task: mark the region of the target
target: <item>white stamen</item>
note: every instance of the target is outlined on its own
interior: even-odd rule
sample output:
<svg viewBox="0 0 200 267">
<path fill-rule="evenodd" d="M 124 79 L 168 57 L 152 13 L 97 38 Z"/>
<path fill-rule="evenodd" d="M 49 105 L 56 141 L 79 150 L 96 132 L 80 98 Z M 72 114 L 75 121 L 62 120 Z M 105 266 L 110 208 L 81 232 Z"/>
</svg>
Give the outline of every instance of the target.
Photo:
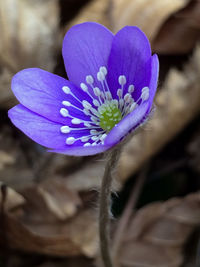
<svg viewBox="0 0 200 267">
<path fill-rule="evenodd" d="M 130 94 L 133 93 L 135 88 L 134 89 L 134 85 L 129 85 L 128 90 L 128 91 Z"/>
<path fill-rule="evenodd" d="M 72 105 L 71 104 L 69 101 L 62 101 L 62 104 L 68 107 Z"/>
<path fill-rule="evenodd" d="M 118 97 L 121 98 L 122 96 L 122 89 L 118 89 L 117 92 Z"/>
<path fill-rule="evenodd" d="M 114 99 L 115 100 L 112 100 L 114 105 L 118 108 L 118 100 Z"/>
<path fill-rule="evenodd" d="M 68 126 L 62 126 L 60 129 L 62 133 L 69 133 L 70 131 L 70 127 Z"/>
<path fill-rule="evenodd" d="M 105 101 L 106 100 L 105 97 L 104 92 L 101 92 L 101 98 Z"/>
<path fill-rule="evenodd" d="M 104 141 L 107 135 L 100 125 L 101 120 L 105 119 L 104 116 L 104 112 L 106 112 L 106 116 L 116 125 L 118 122 L 119 111 L 116 112 L 116 108 L 120 110 L 122 118 L 128 114 L 136 108 L 140 102 L 147 100 L 149 97 L 149 88 L 147 87 L 142 88 L 141 92 L 141 96 L 135 102 L 132 95 L 135 89 L 133 84 L 127 85 L 128 90 L 126 91 L 124 90 L 124 86 L 127 82 L 127 79 L 125 75 L 119 75 L 118 80 L 120 87 L 117 91 L 117 99 L 113 99 L 113 97 L 107 82 L 106 75 L 108 74 L 108 70 L 105 66 L 101 66 L 97 74 L 97 79 L 100 83 L 99 82 L 99 87 L 94 87 L 95 78 L 91 75 L 87 75 L 84 82 L 80 84 L 80 88 L 89 96 L 88 100 L 83 100 L 79 98 L 76 93 L 67 86 L 63 86 L 62 89 L 64 93 L 69 94 L 83 106 L 77 107 L 70 98 L 68 101 L 62 101 L 62 104 L 67 107 L 73 108 L 80 111 L 87 116 L 89 116 L 89 120 L 80 119 L 71 115 L 67 108 L 60 108 L 60 114 L 64 117 L 68 117 L 74 125 L 84 124 L 84 126 L 75 126 L 70 127 L 66 125 L 60 127 L 61 133 L 66 134 L 82 131 L 83 135 L 84 134 L 89 131 L 89 135 L 85 136 L 78 137 L 78 138 L 71 136 L 66 139 L 66 144 L 70 145 L 79 140 L 83 143 L 84 146 L 93 146 L 101 144 L 104 144 Z M 112 126 L 108 124 L 107 127 L 107 131 L 111 130 Z"/>
<path fill-rule="evenodd" d="M 88 92 L 88 88 L 86 84 L 82 83 L 80 85 L 81 89 L 85 92 Z"/>
<path fill-rule="evenodd" d="M 124 100 L 128 103 L 129 103 L 132 97 L 131 96 L 128 92 L 124 97 Z"/>
<path fill-rule="evenodd" d="M 131 105 L 130 110 L 131 113 L 137 106 L 137 103 L 135 102 Z"/>
<path fill-rule="evenodd" d="M 88 136 L 84 136 L 82 137 L 81 138 L 81 142 L 86 142 L 90 139 L 89 138 Z"/>
<path fill-rule="evenodd" d="M 91 85 L 94 83 L 94 79 L 93 79 L 92 75 L 87 75 L 86 78 L 86 82 Z"/>
<path fill-rule="evenodd" d="M 95 135 L 96 136 L 92 136 L 91 138 L 93 141 L 97 141 L 99 138 L 99 137 Z"/>
<path fill-rule="evenodd" d="M 93 144 L 92 142 L 92 146 L 93 146 L 97 145 L 95 141 Z"/>
<path fill-rule="evenodd" d="M 93 116 L 92 115 L 90 119 L 94 122 L 96 122 L 94 123 L 98 122 L 98 118 L 97 118 Z"/>
<path fill-rule="evenodd" d="M 73 118 L 71 121 L 73 125 L 74 124 L 77 125 L 81 123 L 81 120 L 77 118 Z"/>
<path fill-rule="evenodd" d="M 107 68 L 105 66 L 101 66 L 103 67 L 100 67 L 99 71 L 102 72 L 106 77 L 107 73 Z"/>
<path fill-rule="evenodd" d="M 108 135 L 104 133 L 101 137 L 101 139 L 100 137 L 101 141 L 105 141 L 104 140 L 106 137 Z"/>
<path fill-rule="evenodd" d="M 83 109 L 84 114 L 88 116 L 90 115 L 90 113 L 88 109 Z"/>
<path fill-rule="evenodd" d="M 64 108 L 62 108 L 60 109 L 60 113 L 63 117 L 67 117 L 69 114 L 68 110 Z"/>
<path fill-rule="evenodd" d="M 99 113 L 95 108 L 91 107 L 90 109 L 93 114 L 97 117 L 99 117 Z"/>
<path fill-rule="evenodd" d="M 101 94 L 101 92 L 99 88 L 97 87 L 96 86 L 93 90 L 95 95 L 98 96 L 102 95 Z"/>
<path fill-rule="evenodd" d="M 101 71 L 100 71 L 97 73 L 97 77 L 98 81 L 102 81 L 101 82 L 105 80 L 105 74 Z"/>
<path fill-rule="evenodd" d="M 66 140 L 66 144 L 70 145 L 74 143 L 76 140 L 74 137 L 68 137 Z"/>
<path fill-rule="evenodd" d="M 108 100 L 112 100 L 112 96 L 110 92 L 107 91 L 106 93 L 106 97 Z"/>
<path fill-rule="evenodd" d="M 84 122 L 84 126 L 89 128 L 92 127 L 90 123 L 86 122 Z"/>
<path fill-rule="evenodd" d="M 65 94 L 70 94 L 71 92 L 70 88 L 67 86 L 63 86 L 62 89 Z"/>
<path fill-rule="evenodd" d="M 144 87 L 142 90 L 141 98 L 143 101 L 148 100 L 149 96 L 149 88 L 148 87 Z"/>
<path fill-rule="evenodd" d="M 98 131 L 94 130 L 90 130 L 90 134 L 93 135 L 99 134 L 98 133 Z"/>
<path fill-rule="evenodd" d="M 85 142 L 84 147 L 90 146 L 92 144 L 88 143 L 86 143 Z"/>
<path fill-rule="evenodd" d="M 119 102 L 120 108 L 122 108 L 124 104 L 124 100 L 122 99 L 120 99 Z"/>
<path fill-rule="evenodd" d="M 90 109 L 91 107 L 91 105 L 88 101 L 84 100 L 83 99 L 82 104 L 85 109 Z"/>
<path fill-rule="evenodd" d="M 121 85 L 125 85 L 126 83 L 126 76 L 124 75 L 120 75 L 118 79 L 119 84 Z"/>
<path fill-rule="evenodd" d="M 98 107 L 100 106 L 100 104 L 98 100 L 94 99 L 93 102 L 94 105 Z"/>
</svg>

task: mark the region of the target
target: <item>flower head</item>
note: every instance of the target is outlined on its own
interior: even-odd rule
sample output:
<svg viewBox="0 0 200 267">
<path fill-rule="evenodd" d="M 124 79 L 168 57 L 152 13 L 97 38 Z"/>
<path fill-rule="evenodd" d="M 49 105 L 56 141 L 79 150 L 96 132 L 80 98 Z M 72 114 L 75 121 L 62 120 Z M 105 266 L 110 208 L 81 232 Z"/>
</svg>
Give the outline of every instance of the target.
<svg viewBox="0 0 200 267">
<path fill-rule="evenodd" d="M 151 109 L 157 86 L 159 64 L 157 55 L 152 56 L 149 41 L 139 28 L 132 26 L 126 26 L 115 35 L 103 26 L 96 23 L 88 22 L 72 27 L 67 33 L 63 42 L 63 57 L 69 81 L 63 78 L 40 69 L 34 68 L 22 70 L 13 77 L 12 84 L 12 89 L 20 104 L 9 110 L 9 116 L 14 125 L 36 142 L 56 152 L 71 155 L 90 155 L 100 153 L 112 147 L 118 143 L 130 132 L 146 120 Z"/>
</svg>

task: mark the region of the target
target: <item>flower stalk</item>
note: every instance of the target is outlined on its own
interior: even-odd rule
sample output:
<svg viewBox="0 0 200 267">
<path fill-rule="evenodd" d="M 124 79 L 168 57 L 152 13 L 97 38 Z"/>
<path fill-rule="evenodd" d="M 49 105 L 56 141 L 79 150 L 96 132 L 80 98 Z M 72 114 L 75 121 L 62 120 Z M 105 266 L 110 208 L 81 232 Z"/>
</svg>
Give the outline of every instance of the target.
<svg viewBox="0 0 200 267">
<path fill-rule="evenodd" d="M 113 266 L 110 249 L 111 248 L 110 243 L 110 222 L 109 218 L 110 212 L 111 192 L 112 178 L 112 174 L 118 161 L 120 150 L 118 146 L 115 149 L 111 150 L 110 154 L 108 156 L 108 160 L 106 164 L 101 187 L 100 196 L 100 200 L 99 221 L 99 229 L 100 249 L 101 255 L 104 266 L 105 267 L 113 267 Z"/>
</svg>

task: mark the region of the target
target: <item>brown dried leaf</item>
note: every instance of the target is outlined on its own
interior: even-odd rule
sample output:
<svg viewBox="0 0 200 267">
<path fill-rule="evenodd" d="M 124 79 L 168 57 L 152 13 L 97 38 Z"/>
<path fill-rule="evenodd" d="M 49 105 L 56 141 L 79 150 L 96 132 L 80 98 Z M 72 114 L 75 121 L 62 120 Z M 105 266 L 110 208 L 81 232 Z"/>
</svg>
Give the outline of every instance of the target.
<svg viewBox="0 0 200 267">
<path fill-rule="evenodd" d="M 49 179 L 45 181 L 41 184 L 37 186 L 33 186 L 29 188 L 25 188 L 22 193 L 26 198 L 29 202 L 26 208 L 30 211 L 30 215 L 33 221 L 34 220 L 42 222 L 43 221 L 44 211 L 46 215 L 46 220 L 48 219 L 51 220 L 65 220 L 72 217 L 76 214 L 78 209 L 81 206 L 82 202 L 78 194 L 78 192 L 70 190 L 65 184 L 65 182 L 58 179 Z"/>
<path fill-rule="evenodd" d="M 16 99 L 14 99 L 12 91 L 10 89 L 10 85 L 13 73 L 5 67 L 4 66 L 1 70 L 0 68 L 0 95 L 1 93 L 0 100 L 1 108 L 5 108 L 10 107 L 17 103 Z"/>
<path fill-rule="evenodd" d="M 112 6 L 111 6 L 110 2 L 106 0 L 93 0 L 83 7 L 81 11 L 70 23 L 66 25 L 66 27 L 63 32 L 63 34 L 72 26 L 76 24 L 81 23 L 88 21 L 94 21 L 102 24 L 108 27 L 112 26 L 111 25 L 111 20 L 110 16 L 112 11 L 110 9 L 114 7 Z"/>
<path fill-rule="evenodd" d="M 23 0 L 19 1 L 15 0 L 0 0 L 0 30 L 1 34 L 0 51 L 0 60 L 10 67 L 10 69 L 16 71 L 22 68 L 34 66 L 42 67 L 51 70 L 54 63 L 53 57 L 54 55 L 56 31 L 58 24 L 58 8 L 56 0 L 39 1 L 31 0 Z"/>
<path fill-rule="evenodd" d="M 0 170 L 7 166 L 8 165 L 13 164 L 15 161 L 15 159 L 9 154 L 2 150 L 0 150 Z"/>
<path fill-rule="evenodd" d="M 31 170 L 29 163 L 21 148 L 19 144 L 19 140 L 14 139 L 12 135 L 12 131 L 10 127 L 9 127 L 5 125 L 1 127 L 0 136 L 0 149 L 1 153 L 0 153 L 3 157 L 4 158 L 0 158 L 1 163 L 0 174 L 0 180 L 8 186 L 18 191 L 25 186 L 32 184 L 34 178 L 34 174 L 33 170 Z"/>
<path fill-rule="evenodd" d="M 2 202 L 3 198 L 2 193 L 2 189 L 1 191 L 2 186 L 6 186 L 0 181 L 0 205 L 3 205 L 4 210 L 8 211 L 18 207 L 24 204 L 25 204 L 25 200 L 23 196 L 18 193 L 11 188 L 9 187 L 5 187 L 5 200 L 3 204 Z"/>
<path fill-rule="evenodd" d="M 150 204 L 138 211 L 132 219 L 126 231 L 121 249 L 121 262 L 123 267 L 136 267 L 140 266 L 151 267 L 179 267 L 183 261 L 183 256 L 182 251 L 185 243 L 190 235 L 199 224 L 200 222 L 200 193 L 194 193 L 182 199 L 175 198 L 163 203 L 156 203 Z"/>
<path fill-rule="evenodd" d="M 153 40 L 161 26 L 168 17 L 182 8 L 185 7 L 189 0 L 161 0 L 163 1 L 157 0 L 137 0 L 133 1 L 129 0 L 114 0 L 113 18 L 114 22 L 114 31 L 117 32 L 121 28 L 127 25 L 136 25 L 142 29 L 147 35 L 150 40 Z"/>
<path fill-rule="evenodd" d="M 90 206 L 96 199 L 96 194 L 86 193 L 82 193 L 80 194 L 76 191 L 68 189 L 63 180 L 59 180 L 55 179 L 49 179 L 41 183 L 41 184 L 26 188 L 21 192 L 26 201 L 22 208 L 16 213 L 7 212 L 0 215 L 0 232 L 0 243 L 3 243 L 5 239 L 9 247 L 29 252 L 59 256 L 82 256 L 93 257 L 96 255 L 97 251 L 98 238 L 96 221 L 96 210 Z"/>
<path fill-rule="evenodd" d="M 200 1 L 192 0 L 184 9 L 179 11 L 168 19 L 162 26 L 160 30 L 153 41 L 152 46 L 154 51 L 161 54 L 181 54 L 189 52 L 194 48 L 200 36 Z"/>
<path fill-rule="evenodd" d="M 93 211 L 87 209 L 80 212 L 71 220 L 64 222 L 58 222 L 50 224 L 45 222 L 38 224 L 29 221 L 23 222 L 13 216 L 5 213 L 2 219 L 1 217 L 0 242 L 2 245 L 5 241 L 4 239 L 5 237 L 8 246 L 12 248 L 24 251 L 57 256 L 73 256 L 84 255 L 88 257 L 92 257 L 96 254 L 97 250 L 97 234 L 96 219 Z M 45 219 L 45 212 L 44 217 Z"/>
<path fill-rule="evenodd" d="M 127 25 L 136 25 L 142 29 L 147 35 L 150 40 L 154 38 L 164 22 L 173 14 L 179 10 L 186 6 L 189 1 L 190 0 L 137 0 L 133 1 L 129 0 L 115 0 L 109 1 L 95 0 L 85 6 L 82 10 L 77 16 L 67 27 L 68 28 L 75 24 L 80 23 L 87 21 L 95 21 L 101 23 L 110 28 L 115 32 Z"/>
<path fill-rule="evenodd" d="M 2 69 L 0 75 L 0 91 L 1 95 L 0 99 L 0 103 L 3 103 L 7 107 L 12 105 L 14 96 L 12 96 L 10 89 L 10 81 L 13 74 L 23 68 L 28 67 L 36 67 L 44 68 L 47 70 L 52 71 L 54 64 L 55 51 L 58 45 L 58 43 L 54 40 L 59 40 L 58 35 L 58 22 L 59 24 L 58 13 L 59 13 L 57 0 L 48 0 L 44 1 L 32 0 L 0 0 L 0 31 L 1 35 L 0 44 L 0 64 Z"/>
<path fill-rule="evenodd" d="M 61 261 L 57 262 L 47 262 L 44 264 L 37 266 L 38 267 L 94 267 L 93 261 L 91 259 L 80 257 L 73 257 L 75 258 L 64 259 L 62 264 Z"/>
</svg>

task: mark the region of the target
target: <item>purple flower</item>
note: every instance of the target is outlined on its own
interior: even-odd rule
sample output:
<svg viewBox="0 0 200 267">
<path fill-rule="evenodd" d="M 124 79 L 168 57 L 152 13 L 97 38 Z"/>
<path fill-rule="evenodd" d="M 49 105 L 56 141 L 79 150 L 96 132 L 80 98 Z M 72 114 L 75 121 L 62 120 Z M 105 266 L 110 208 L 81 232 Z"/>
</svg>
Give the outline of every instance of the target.
<svg viewBox="0 0 200 267">
<path fill-rule="evenodd" d="M 9 110 L 9 116 L 14 125 L 36 142 L 50 149 L 54 152 L 77 156 L 97 154 L 109 149 L 118 143 L 131 131 L 140 125 L 147 118 L 150 111 L 157 86 L 159 64 L 157 55 L 152 56 L 149 41 L 139 28 L 132 26 L 123 27 L 115 36 L 103 26 L 96 23 L 88 22 L 73 27 L 68 31 L 64 39 L 62 52 L 69 81 L 63 78 L 40 69 L 36 68 L 25 69 L 17 73 L 12 80 L 12 89 L 20 104 Z"/>
</svg>

